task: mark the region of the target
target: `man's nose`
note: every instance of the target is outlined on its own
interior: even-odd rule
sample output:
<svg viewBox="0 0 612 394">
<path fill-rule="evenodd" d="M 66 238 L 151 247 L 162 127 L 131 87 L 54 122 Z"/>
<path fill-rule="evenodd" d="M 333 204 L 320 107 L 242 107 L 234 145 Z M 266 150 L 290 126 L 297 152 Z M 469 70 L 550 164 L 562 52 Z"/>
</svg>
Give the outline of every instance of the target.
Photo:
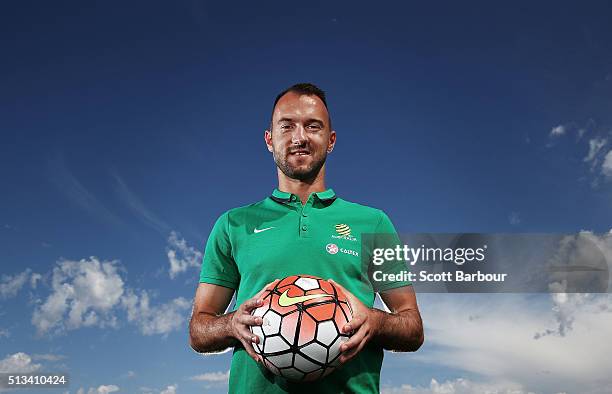
<svg viewBox="0 0 612 394">
<path fill-rule="evenodd" d="M 292 143 L 297 145 L 302 143 L 306 141 L 307 136 L 306 135 L 305 129 L 302 124 L 297 124 L 292 134 Z"/>
</svg>

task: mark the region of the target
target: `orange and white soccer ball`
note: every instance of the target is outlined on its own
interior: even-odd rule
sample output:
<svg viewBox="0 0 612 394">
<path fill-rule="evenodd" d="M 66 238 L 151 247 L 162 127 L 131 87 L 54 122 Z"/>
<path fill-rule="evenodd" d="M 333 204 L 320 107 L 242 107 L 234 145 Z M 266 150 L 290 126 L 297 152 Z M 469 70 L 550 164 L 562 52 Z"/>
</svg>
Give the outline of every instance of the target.
<svg viewBox="0 0 612 394">
<path fill-rule="evenodd" d="M 253 315 L 263 317 L 263 326 L 251 326 L 251 331 L 259 337 L 259 343 L 254 344 L 255 351 L 262 356 L 265 366 L 275 374 L 294 381 L 310 381 L 322 378 L 333 371 L 339 365 L 340 345 L 348 339 L 349 335 L 342 333 L 341 329 L 353 316 L 351 308 L 345 295 L 340 288 L 325 280 L 314 276 L 304 275 L 293 275 L 283 279 L 264 291 L 261 297 L 265 304 L 254 310 Z"/>
</svg>

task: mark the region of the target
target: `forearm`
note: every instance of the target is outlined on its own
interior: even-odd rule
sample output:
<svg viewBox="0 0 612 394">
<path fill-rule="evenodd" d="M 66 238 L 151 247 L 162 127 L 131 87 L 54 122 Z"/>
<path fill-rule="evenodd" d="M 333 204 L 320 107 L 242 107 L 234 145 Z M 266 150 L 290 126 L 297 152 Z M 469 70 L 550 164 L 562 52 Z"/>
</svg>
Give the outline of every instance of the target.
<svg viewBox="0 0 612 394">
<path fill-rule="evenodd" d="M 231 323 L 231 319 L 234 312 L 222 315 L 215 315 L 201 312 L 199 313 L 194 313 L 190 322 L 190 345 L 196 351 L 202 353 L 210 353 L 222 351 L 230 347 L 236 346 L 240 342 L 232 336 Z"/>
<path fill-rule="evenodd" d="M 422 320 L 418 311 L 412 309 L 394 313 L 390 313 L 377 309 L 371 309 L 377 322 L 377 328 L 373 340 L 385 349 L 394 351 L 405 352 L 410 352 L 418 350 L 424 340 Z"/>
</svg>

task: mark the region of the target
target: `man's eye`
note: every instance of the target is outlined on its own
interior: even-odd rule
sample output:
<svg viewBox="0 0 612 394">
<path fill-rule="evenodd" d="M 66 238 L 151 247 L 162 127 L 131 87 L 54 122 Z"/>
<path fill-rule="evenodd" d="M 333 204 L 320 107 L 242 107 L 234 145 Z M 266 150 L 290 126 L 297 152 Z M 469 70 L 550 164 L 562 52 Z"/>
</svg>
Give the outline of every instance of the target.
<svg viewBox="0 0 612 394">
<path fill-rule="evenodd" d="M 317 130 L 321 128 L 320 125 L 316 124 L 310 124 L 312 125 L 308 125 L 307 127 L 312 130 Z"/>
</svg>

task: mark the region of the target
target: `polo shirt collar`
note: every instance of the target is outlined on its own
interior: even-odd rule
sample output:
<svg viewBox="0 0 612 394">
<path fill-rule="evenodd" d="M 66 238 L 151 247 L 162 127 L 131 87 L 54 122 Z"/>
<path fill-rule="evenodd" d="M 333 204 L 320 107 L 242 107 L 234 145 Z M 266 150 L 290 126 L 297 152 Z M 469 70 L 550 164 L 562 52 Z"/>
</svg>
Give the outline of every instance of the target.
<svg viewBox="0 0 612 394">
<path fill-rule="evenodd" d="M 335 199 L 337 194 L 331 188 L 321 192 L 316 192 L 314 193 L 318 199 L 323 201 Z M 291 201 L 293 194 L 286 192 L 281 191 L 277 188 L 275 188 L 272 194 L 275 200 L 280 200 L 286 202 Z"/>
<path fill-rule="evenodd" d="M 336 197 L 336 195 L 334 191 L 331 188 L 324 191 L 315 193 L 315 194 L 319 199 L 324 201 L 325 200 L 335 199 Z"/>
</svg>

